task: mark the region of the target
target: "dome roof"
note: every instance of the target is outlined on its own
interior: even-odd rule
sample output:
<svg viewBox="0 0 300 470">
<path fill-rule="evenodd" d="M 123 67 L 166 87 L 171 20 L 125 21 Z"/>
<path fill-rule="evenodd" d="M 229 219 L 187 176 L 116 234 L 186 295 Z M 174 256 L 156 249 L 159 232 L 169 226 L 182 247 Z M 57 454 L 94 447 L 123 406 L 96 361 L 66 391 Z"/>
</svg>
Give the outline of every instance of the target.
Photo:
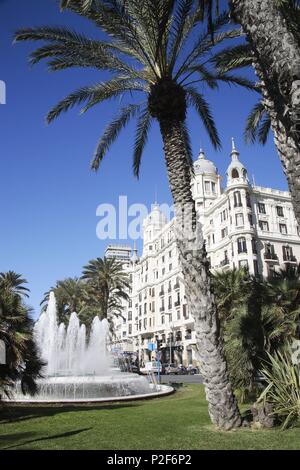
<svg viewBox="0 0 300 470">
<path fill-rule="evenodd" d="M 217 173 L 217 169 L 213 162 L 205 158 L 205 154 L 201 148 L 198 159 L 194 162 L 194 168 L 195 174 L 211 174 L 216 175 Z"/>
</svg>

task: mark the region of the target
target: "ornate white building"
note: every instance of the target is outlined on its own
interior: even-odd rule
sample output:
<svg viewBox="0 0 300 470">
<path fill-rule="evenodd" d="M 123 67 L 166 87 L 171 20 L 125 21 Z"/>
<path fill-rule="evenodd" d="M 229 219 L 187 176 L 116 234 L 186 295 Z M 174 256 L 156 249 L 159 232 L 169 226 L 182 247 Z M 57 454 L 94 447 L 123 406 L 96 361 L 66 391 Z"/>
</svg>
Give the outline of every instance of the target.
<svg viewBox="0 0 300 470">
<path fill-rule="evenodd" d="M 202 224 L 209 259 L 213 270 L 247 266 L 251 274 L 267 276 L 277 269 L 288 263 L 293 264 L 300 262 L 300 241 L 299 232 L 292 208 L 290 193 L 252 185 L 249 180 L 246 169 L 239 159 L 239 154 L 232 140 L 231 162 L 226 173 L 226 187 L 222 188 L 220 176 L 213 162 L 207 160 L 202 149 L 194 165 L 195 175 L 192 185 L 192 190 L 200 220 Z M 171 353 L 171 361 L 187 365 L 197 363 L 193 322 L 188 310 L 173 230 L 174 220 L 168 221 L 156 203 L 143 224 L 144 242 L 142 254 L 139 259 L 135 249 L 130 259 L 123 260 L 126 269 L 130 273 L 132 285 L 129 304 L 125 306 L 123 321 L 116 321 L 116 336 L 119 347 L 124 351 L 137 352 L 141 362 L 152 359 L 147 347 L 149 342 L 161 341 L 162 362 L 169 362 Z M 114 255 L 114 247 L 109 247 L 109 255 Z M 115 247 L 115 254 L 118 258 L 119 247 Z"/>
</svg>

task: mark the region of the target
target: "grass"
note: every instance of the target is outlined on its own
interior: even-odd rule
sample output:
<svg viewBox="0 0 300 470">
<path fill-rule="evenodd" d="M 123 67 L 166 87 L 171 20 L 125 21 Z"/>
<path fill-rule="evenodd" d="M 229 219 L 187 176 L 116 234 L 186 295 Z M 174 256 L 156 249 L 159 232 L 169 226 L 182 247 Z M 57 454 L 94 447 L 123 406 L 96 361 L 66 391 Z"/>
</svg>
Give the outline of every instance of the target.
<svg viewBox="0 0 300 470">
<path fill-rule="evenodd" d="M 0 449 L 70 450 L 75 449 L 122 449 L 135 450 L 148 449 L 154 450 L 165 449 L 175 450 L 202 449 L 300 449 L 300 427 L 284 431 L 276 430 L 253 430 L 245 428 L 230 432 L 221 432 L 214 429 L 209 420 L 203 387 L 199 385 L 188 385 L 181 388 L 173 396 L 145 401 L 73 407 L 57 406 L 16 407 L 8 409 L 0 416 Z"/>
</svg>

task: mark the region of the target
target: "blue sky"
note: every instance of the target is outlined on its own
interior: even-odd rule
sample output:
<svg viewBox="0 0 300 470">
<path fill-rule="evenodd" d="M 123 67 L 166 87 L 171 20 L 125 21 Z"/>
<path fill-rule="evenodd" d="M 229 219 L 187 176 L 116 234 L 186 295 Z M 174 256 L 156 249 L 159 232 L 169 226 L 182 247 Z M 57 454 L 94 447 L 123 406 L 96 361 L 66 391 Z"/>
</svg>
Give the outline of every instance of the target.
<svg viewBox="0 0 300 470">
<path fill-rule="evenodd" d="M 159 131 L 155 125 L 145 152 L 139 182 L 132 176 L 131 161 L 134 126 L 129 127 L 112 147 L 97 175 L 89 170 L 89 163 L 99 137 L 109 118 L 115 114 L 118 103 L 104 104 L 81 117 L 76 108 L 49 126 L 45 125 L 45 115 L 52 105 L 74 89 L 101 80 L 99 72 L 76 69 L 57 73 L 48 73 L 45 62 L 31 69 L 28 65 L 28 54 L 35 44 L 25 43 L 12 45 L 13 32 L 20 27 L 44 25 L 67 25 L 93 36 L 100 34 L 83 19 L 69 13 L 60 13 L 57 0 L 0 0 L 0 79 L 7 83 L 7 105 L 0 105 L 0 222 L 0 271 L 13 270 L 23 274 L 28 280 L 31 291 L 29 302 L 38 314 L 40 301 L 44 292 L 59 279 L 80 274 L 81 268 L 88 260 L 102 255 L 108 242 L 99 240 L 96 236 L 96 207 L 102 203 L 116 204 L 120 195 L 127 195 L 129 203 L 143 203 L 149 207 L 154 201 L 156 189 L 159 203 L 171 202 Z M 265 147 L 248 145 L 243 142 L 244 123 L 250 108 L 257 101 L 257 94 L 235 87 L 222 86 L 217 92 L 207 92 L 206 96 L 211 105 L 222 141 L 223 149 L 219 152 L 214 151 L 200 122 L 194 114 L 190 114 L 189 125 L 195 159 L 201 143 L 208 157 L 215 162 L 223 176 L 230 161 L 230 138 L 234 136 L 243 161 L 247 166 L 249 175 L 255 175 L 256 184 L 286 190 L 286 181 L 271 137 Z"/>
</svg>

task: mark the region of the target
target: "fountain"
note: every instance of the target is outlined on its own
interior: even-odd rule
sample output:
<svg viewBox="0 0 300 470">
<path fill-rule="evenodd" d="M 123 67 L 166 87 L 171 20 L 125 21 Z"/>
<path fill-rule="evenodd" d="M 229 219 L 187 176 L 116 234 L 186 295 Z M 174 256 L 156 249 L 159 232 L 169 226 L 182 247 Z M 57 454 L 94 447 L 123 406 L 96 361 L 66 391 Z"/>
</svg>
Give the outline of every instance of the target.
<svg viewBox="0 0 300 470">
<path fill-rule="evenodd" d="M 107 350 L 106 343 L 109 327 L 106 319 L 100 321 L 99 317 L 94 318 L 91 326 L 90 335 L 87 334 L 85 325 L 81 325 L 78 317 L 75 312 L 71 314 L 67 328 L 63 323 L 58 325 L 55 296 L 51 291 L 47 309 L 40 317 L 34 326 L 34 336 L 42 357 L 46 363 L 43 373 L 44 378 L 38 380 L 38 394 L 34 397 L 22 395 L 20 384 L 16 385 L 14 396 L 11 400 L 15 402 L 32 403 L 58 402 L 69 403 L 115 401 L 149 397 L 169 394 L 173 391 L 172 387 L 150 383 L 145 377 L 131 373 L 123 373 L 112 367 L 112 358 Z"/>
</svg>

